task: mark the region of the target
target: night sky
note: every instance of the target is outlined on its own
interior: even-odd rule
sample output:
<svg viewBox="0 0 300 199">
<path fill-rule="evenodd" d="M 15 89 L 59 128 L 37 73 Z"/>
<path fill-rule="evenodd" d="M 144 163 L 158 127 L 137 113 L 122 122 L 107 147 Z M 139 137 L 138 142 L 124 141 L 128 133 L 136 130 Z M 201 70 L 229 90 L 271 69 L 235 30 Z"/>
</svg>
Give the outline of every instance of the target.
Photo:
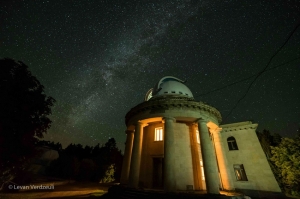
<svg viewBox="0 0 300 199">
<path fill-rule="evenodd" d="M 209 94 L 203 94 L 256 74 L 263 70 L 272 56 L 282 45 L 300 21 L 300 2 L 291 0 L 272 1 L 252 0 L 206 0 L 158 1 L 84 0 L 80 1 L 62 0 L 26 0 L 24 1 L 8 1 L 0 3 L 0 58 L 8 57 L 24 62 L 45 88 L 45 93 L 57 100 L 52 110 L 52 126 L 45 137 L 46 140 L 61 142 L 64 148 L 71 143 L 94 146 L 98 143 L 103 144 L 111 137 L 115 138 L 119 147 L 123 150 L 126 137 L 125 114 L 133 107 L 143 101 L 144 96 L 162 77 L 170 75 L 187 81 L 186 85 L 190 88 L 196 100 L 205 102 L 217 108 L 223 116 L 223 124 L 250 120 L 259 124 L 258 130 L 267 129 L 271 132 L 290 137 L 294 136 L 300 126 L 300 28 L 298 28 L 284 47 L 274 58 L 268 68 L 255 82 L 246 96 L 230 114 L 226 117 L 239 99 L 243 96 L 254 77 L 248 80 Z M 279 66 L 286 62 L 290 63 Z"/>
</svg>

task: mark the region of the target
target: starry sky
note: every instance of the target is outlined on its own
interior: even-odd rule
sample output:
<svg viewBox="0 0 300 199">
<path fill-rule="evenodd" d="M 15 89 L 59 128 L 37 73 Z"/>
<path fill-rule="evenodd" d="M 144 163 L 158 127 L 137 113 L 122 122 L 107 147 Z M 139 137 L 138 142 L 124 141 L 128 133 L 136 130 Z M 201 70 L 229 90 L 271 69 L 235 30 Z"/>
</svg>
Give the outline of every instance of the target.
<svg viewBox="0 0 300 199">
<path fill-rule="evenodd" d="M 258 130 L 267 129 L 274 133 L 292 137 L 300 126 L 300 27 L 296 30 L 282 50 L 275 56 L 265 72 L 258 77 L 245 97 L 228 116 L 237 102 L 245 93 L 254 76 L 266 67 L 271 57 L 283 44 L 300 20 L 300 2 L 295 0 L 266 1 L 262 0 L 204 0 L 144 1 L 98 0 L 47 0 L 12 0 L 0 3 L 0 58 L 8 57 L 24 62 L 45 88 L 45 93 L 57 100 L 52 110 L 52 125 L 45 136 L 46 140 L 61 142 L 65 148 L 70 143 L 94 146 L 98 143 L 103 144 L 111 137 L 115 138 L 119 147 L 123 150 L 126 137 L 125 114 L 133 107 L 143 101 L 144 96 L 162 77 L 170 75 L 185 80 L 197 101 L 203 101 L 217 108 L 223 116 L 223 124 L 250 120 L 259 124 Z M 252 76 L 252 78 L 230 86 L 224 86 Z M 211 92 L 222 87 L 226 88 Z"/>
</svg>

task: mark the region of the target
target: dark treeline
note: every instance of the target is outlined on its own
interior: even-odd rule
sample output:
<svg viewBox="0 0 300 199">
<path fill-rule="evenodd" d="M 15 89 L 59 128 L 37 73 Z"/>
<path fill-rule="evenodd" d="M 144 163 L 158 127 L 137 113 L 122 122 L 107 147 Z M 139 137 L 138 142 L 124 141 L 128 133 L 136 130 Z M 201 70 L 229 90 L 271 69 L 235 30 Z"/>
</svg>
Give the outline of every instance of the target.
<svg viewBox="0 0 300 199">
<path fill-rule="evenodd" d="M 44 87 L 35 76 L 32 75 L 27 65 L 20 61 L 17 61 L 9 58 L 0 59 L 0 114 L 0 191 L 6 188 L 3 186 L 11 182 L 18 182 L 17 178 L 22 178 L 21 183 L 26 175 L 24 174 L 27 168 L 31 165 L 33 160 L 39 155 L 39 151 L 36 150 L 36 144 L 38 140 L 43 138 L 47 131 L 51 126 L 52 121 L 49 117 L 52 113 L 51 109 L 57 100 L 45 94 Z"/>
<path fill-rule="evenodd" d="M 62 146 L 60 142 L 55 143 L 52 141 L 53 142 L 42 140 L 37 141 L 35 144 L 37 147 L 41 146 L 45 146 L 55 150 L 59 152 L 62 150 Z"/>
<path fill-rule="evenodd" d="M 272 146 L 275 147 L 279 145 L 281 141 L 282 137 L 277 133 L 273 134 L 268 130 L 265 129 L 261 132 L 257 131 L 256 133 L 259 140 L 261 144 L 264 151 L 265 152 L 268 159 L 272 156 L 271 149 L 270 147 Z"/>
<path fill-rule="evenodd" d="M 97 145 L 94 147 L 70 144 L 66 149 L 62 149 L 62 144 L 45 141 L 40 141 L 51 126 L 52 122 L 49 116 L 52 114 L 52 108 L 55 104 L 56 100 L 50 96 L 46 95 L 44 87 L 35 76 L 32 75 L 27 65 L 22 62 L 8 58 L 0 59 L 0 86 L 1 90 L 0 105 L 0 191 L 5 190 L 9 183 L 24 184 L 31 182 L 35 176 L 34 173 L 40 174 L 37 168 L 41 168 L 41 174 L 44 168 L 47 175 L 60 178 L 89 181 L 108 181 L 119 180 L 121 171 L 122 157 L 121 151 L 116 147 L 116 143 L 113 138 L 109 139 L 103 146 Z M 49 166 L 49 160 L 40 157 L 50 148 L 57 150 L 59 154 L 59 158 L 51 162 Z"/>
<path fill-rule="evenodd" d="M 53 142 L 41 141 L 37 144 L 40 146 L 47 146 L 58 151 L 59 155 L 58 159 L 52 161 L 45 171 L 46 175 L 70 180 L 84 181 L 105 182 L 119 181 L 121 173 L 123 155 L 116 145 L 116 142 L 114 138 L 110 138 L 105 144 L 101 146 L 98 143 L 95 147 L 87 146 L 84 147 L 80 144 L 71 144 L 63 150 L 60 143 L 53 144 Z"/>
</svg>

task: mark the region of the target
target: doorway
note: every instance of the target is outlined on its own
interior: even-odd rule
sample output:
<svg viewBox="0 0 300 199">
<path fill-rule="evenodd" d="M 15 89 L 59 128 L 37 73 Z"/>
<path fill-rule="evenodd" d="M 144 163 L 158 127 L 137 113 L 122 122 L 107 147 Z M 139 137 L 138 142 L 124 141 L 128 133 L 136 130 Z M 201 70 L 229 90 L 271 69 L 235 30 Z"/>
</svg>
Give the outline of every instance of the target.
<svg viewBox="0 0 300 199">
<path fill-rule="evenodd" d="M 164 164 L 164 158 L 158 157 L 154 158 L 153 159 L 153 186 L 151 187 L 158 189 L 163 189 L 163 178 L 164 174 L 163 176 Z"/>
</svg>

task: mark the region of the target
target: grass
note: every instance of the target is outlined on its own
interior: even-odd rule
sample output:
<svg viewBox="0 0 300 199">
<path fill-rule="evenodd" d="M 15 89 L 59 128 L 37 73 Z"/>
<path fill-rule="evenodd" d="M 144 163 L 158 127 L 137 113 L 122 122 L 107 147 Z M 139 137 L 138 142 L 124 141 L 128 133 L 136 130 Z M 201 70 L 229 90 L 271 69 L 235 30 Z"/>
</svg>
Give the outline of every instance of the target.
<svg viewBox="0 0 300 199">
<path fill-rule="evenodd" d="M 44 199 L 75 198 L 91 198 L 100 196 L 106 193 L 109 187 L 108 185 L 102 185 L 98 183 L 85 182 L 72 182 L 74 183 L 69 183 L 67 184 L 54 186 L 54 190 L 24 190 L 13 193 L 0 193 L 0 199 Z"/>
</svg>

